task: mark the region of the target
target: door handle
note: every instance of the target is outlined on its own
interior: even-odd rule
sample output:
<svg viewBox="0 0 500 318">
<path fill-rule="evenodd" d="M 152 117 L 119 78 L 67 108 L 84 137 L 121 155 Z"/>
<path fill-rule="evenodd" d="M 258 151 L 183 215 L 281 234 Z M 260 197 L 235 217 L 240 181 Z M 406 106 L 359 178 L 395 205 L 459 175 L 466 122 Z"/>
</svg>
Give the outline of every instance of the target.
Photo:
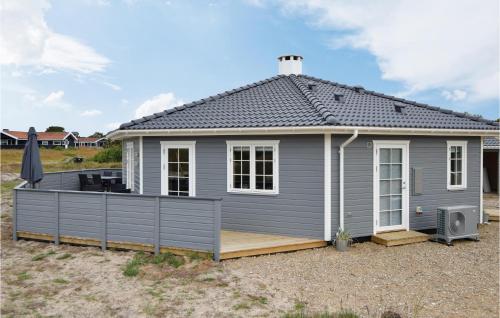
<svg viewBox="0 0 500 318">
<path fill-rule="evenodd" d="M 406 183 L 404 180 L 402 183 L 402 189 L 406 189 Z"/>
</svg>

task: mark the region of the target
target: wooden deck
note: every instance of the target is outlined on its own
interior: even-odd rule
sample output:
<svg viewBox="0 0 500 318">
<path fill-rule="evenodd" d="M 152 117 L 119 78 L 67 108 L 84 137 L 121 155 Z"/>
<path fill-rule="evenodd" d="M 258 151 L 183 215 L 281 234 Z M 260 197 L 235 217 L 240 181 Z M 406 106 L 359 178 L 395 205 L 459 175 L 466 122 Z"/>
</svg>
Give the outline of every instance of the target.
<svg viewBox="0 0 500 318">
<path fill-rule="evenodd" d="M 220 259 L 226 259 L 268 254 L 301 250 L 326 246 L 327 242 L 321 240 L 277 235 L 263 234 L 222 230 L 221 233 L 221 250 Z"/>
<path fill-rule="evenodd" d="M 373 242 L 387 246 L 393 246 L 409 244 L 423 242 L 427 241 L 429 239 L 429 235 L 423 233 L 409 230 L 411 231 L 399 231 L 380 233 L 372 236 L 371 239 Z"/>
<path fill-rule="evenodd" d="M 489 221 L 498 222 L 499 222 L 500 212 L 498 208 L 484 208 L 484 210 L 488 215 L 488 217 Z"/>
</svg>

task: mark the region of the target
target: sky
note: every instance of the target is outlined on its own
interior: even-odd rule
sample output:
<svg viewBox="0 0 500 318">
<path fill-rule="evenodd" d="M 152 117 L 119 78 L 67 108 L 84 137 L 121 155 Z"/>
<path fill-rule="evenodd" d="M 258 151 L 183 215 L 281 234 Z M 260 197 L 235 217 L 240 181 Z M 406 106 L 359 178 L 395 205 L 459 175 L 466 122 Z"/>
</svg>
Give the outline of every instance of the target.
<svg viewBox="0 0 500 318">
<path fill-rule="evenodd" d="M 51 125 L 63 126 L 68 131 L 76 131 L 85 136 L 97 131 L 106 133 L 124 122 L 277 75 L 277 56 L 295 53 L 303 57 L 303 74 L 351 85 L 360 85 L 368 89 L 458 111 L 462 111 L 493 119 L 499 118 L 499 5 L 497 0 L 481 0 L 481 7 L 473 0 L 410 1 L 388 0 L 369 1 L 325 0 L 214 0 L 208 1 L 168 0 L 85 0 L 63 1 L 33 0 L 4 0 L 0 5 L 1 24 L 0 35 L 0 100 L 2 129 L 27 130 L 31 125 L 41 132 Z"/>
</svg>

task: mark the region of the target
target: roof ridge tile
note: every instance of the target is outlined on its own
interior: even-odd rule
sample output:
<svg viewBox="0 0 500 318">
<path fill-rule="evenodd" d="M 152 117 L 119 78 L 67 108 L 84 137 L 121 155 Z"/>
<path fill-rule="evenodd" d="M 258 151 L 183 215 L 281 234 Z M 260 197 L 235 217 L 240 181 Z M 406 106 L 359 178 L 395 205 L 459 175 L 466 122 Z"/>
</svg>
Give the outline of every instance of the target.
<svg viewBox="0 0 500 318">
<path fill-rule="evenodd" d="M 292 82 L 306 98 L 317 112 L 318 112 L 327 123 L 334 125 L 339 123 L 335 117 L 328 109 L 318 97 L 309 90 L 303 82 L 299 80 L 297 76 L 292 74 L 287 77 L 292 81 Z"/>
</svg>

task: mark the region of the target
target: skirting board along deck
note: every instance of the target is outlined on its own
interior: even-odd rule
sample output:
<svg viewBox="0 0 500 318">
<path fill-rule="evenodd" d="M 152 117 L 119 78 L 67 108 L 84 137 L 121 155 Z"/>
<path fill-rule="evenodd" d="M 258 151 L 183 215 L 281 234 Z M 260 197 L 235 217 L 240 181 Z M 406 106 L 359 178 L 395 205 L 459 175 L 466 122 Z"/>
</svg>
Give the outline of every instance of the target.
<svg viewBox="0 0 500 318">
<path fill-rule="evenodd" d="M 371 239 L 375 243 L 387 246 L 393 246 L 409 244 L 423 242 L 427 241 L 429 239 L 429 235 L 423 233 L 409 230 L 411 231 L 400 231 L 380 233 L 372 236 Z"/>
<path fill-rule="evenodd" d="M 223 259 L 237 258 L 242 257 L 294 251 L 313 248 L 323 247 L 327 245 L 325 241 L 316 239 L 302 238 L 277 235 L 263 234 L 243 232 L 222 230 L 221 233 L 221 249 L 220 258 Z"/>
<path fill-rule="evenodd" d="M 107 247 L 110 248 L 125 250 L 133 250 L 137 251 L 154 252 L 154 246 L 151 244 L 146 244 L 126 242 L 107 241 Z M 101 247 L 101 241 L 96 239 L 82 238 L 70 236 L 60 236 L 59 242 L 78 245 Z M 169 252 L 176 255 L 189 255 L 195 252 L 199 254 L 206 255 L 207 258 L 211 257 L 212 253 L 181 248 L 160 246 L 160 253 L 165 253 Z M 18 231 L 17 234 L 18 238 L 22 238 L 49 241 L 54 241 L 54 236 L 46 234 Z"/>
</svg>

